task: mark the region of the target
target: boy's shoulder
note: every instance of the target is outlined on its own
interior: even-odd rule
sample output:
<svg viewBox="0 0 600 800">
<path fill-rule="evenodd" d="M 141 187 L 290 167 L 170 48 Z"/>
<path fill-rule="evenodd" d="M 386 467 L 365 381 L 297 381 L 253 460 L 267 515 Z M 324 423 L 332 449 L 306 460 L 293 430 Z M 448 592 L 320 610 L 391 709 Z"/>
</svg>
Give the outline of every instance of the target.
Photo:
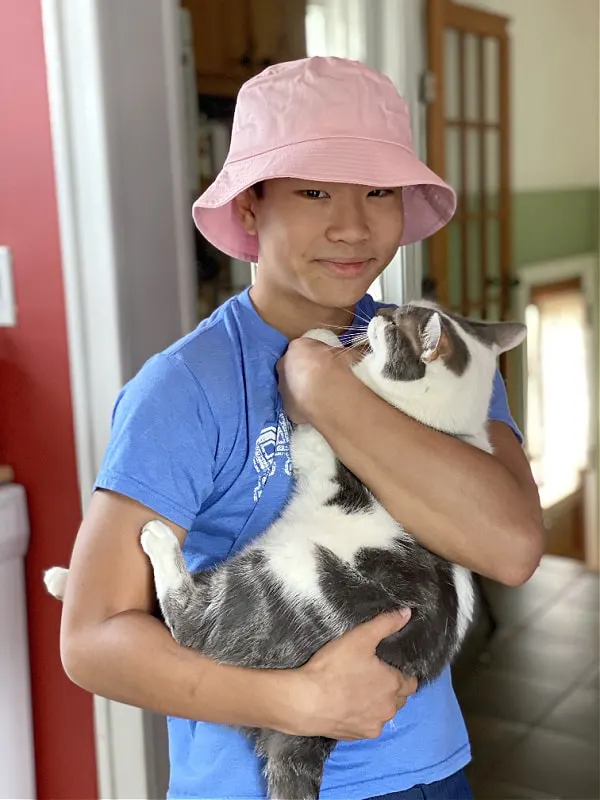
<svg viewBox="0 0 600 800">
<path fill-rule="evenodd" d="M 202 406 L 216 396 L 228 396 L 236 384 L 239 371 L 239 354 L 240 324 L 236 319 L 235 298 L 232 298 L 216 310 L 209 318 L 202 320 L 195 329 L 159 352 L 148 358 L 138 371 L 123 387 L 117 399 L 117 404 L 133 405 L 150 402 L 150 397 L 157 406 L 164 409 L 171 408 L 173 412 L 183 405 Z"/>
<path fill-rule="evenodd" d="M 238 306 L 238 297 L 234 296 L 221 305 L 208 317 L 202 320 L 193 330 L 170 345 L 162 351 L 161 355 L 180 361 L 192 368 L 198 363 L 203 363 L 208 359 L 213 365 L 224 353 L 230 353 L 236 349 L 236 338 L 235 331 L 239 329 L 241 321 Z"/>
<path fill-rule="evenodd" d="M 237 297 L 232 297 L 219 307 L 207 318 L 201 321 L 194 330 L 185 335 L 151 358 L 143 366 L 141 372 L 149 370 L 159 374 L 164 373 L 164 379 L 197 382 L 204 390 L 214 383 L 221 386 L 234 376 L 239 360 L 240 338 L 243 333 L 243 326 L 248 323 L 239 312 Z"/>
</svg>

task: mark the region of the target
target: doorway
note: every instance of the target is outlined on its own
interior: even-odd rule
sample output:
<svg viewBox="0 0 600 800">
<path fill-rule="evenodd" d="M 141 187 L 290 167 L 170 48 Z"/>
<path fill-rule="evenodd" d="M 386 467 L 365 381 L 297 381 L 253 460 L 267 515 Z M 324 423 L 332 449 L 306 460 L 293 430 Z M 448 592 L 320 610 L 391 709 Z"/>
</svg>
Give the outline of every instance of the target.
<svg viewBox="0 0 600 800">
<path fill-rule="evenodd" d="M 597 255 L 592 255 L 523 268 L 520 272 L 519 301 L 520 315 L 528 327 L 528 337 L 523 356 L 522 378 L 523 384 L 525 446 L 539 490 L 547 536 L 545 553 L 580 560 L 591 566 L 597 552 L 596 493 L 596 423 L 595 419 L 597 371 L 595 365 L 597 321 L 596 285 Z"/>
</svg>

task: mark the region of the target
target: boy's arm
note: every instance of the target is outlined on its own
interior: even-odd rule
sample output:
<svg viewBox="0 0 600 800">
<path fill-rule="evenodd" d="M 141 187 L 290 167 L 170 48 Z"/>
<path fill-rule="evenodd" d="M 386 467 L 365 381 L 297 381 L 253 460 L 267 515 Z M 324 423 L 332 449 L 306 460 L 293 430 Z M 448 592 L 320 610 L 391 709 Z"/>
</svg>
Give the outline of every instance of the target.
<svg viewBox="0 0 600 800">
<path fill-rule="evenodd" d="M 219 666 L 191 651 L 177 645 L 167 628 L 151 615 L 156 601 L 150 563 L 139 544 L 139 533 L 144 524 L 157 515 L 144 506 L 119 494 L 101 491 L 94 494 L 74 547 L 64 601 L 61 629 L 61 655 L 66 672 L 73 681 L 93 693 L 169 715 L 252 725 L 276 721 L 277 709 L 270 701 L 276 687 L 276 676 Z M 182 543 L 187 532 L 165 519 Z M 227 684 L 226 694 L 219 688 Z"/>
<path fill-rule="evenodd" d="M 373 653 L 378 642 L 406 623 L 395 614 L 375 619 L 322 649 L 303 667 L 296 670 L 255 670 L 219 664 L 177 644 L 163 624 L 151 616 L 155 598 L 150 563 L 139 545 L 139 533 L 144 524 L 159 515 L 140 503 L 111 491 L 95 492 L 75 543 L 65 595 L 61 631 L 61 655 L 67 675 L 76 683 L 91 692 L 166 715 L 241 726 L 266 727 L 302 735 L 324 735 L 342 739 L 363 738 L 378 735 L 384 723 L 404 704 L 406 696 L 416 690 L 416 684 L 380 662 Z M 165 519 L 182 543 L 187 532 Z"/>
<path fill-rule="evenodd" d="M 280 386 L 286 407 L 293 417 L 308 420 L 323 434 L 341 461 L 371 489 L 391 515 L 415 535 L 423 545 L 447 559 L 508 585 L 518 585 L 526 581 L 537 567 L 543 551 L 543 528 L 538 495 L 527 460 L 513 431 L 502 422 L 489 424 L 496 455 L 490 455 L 457 439 L 424 426 L 391 406 L 359 381 L 350 370 L 348 359 L 340 358 L 339 351 L 308 339 L 299 339 L 292 342 L 279 366 Z"/>
</svg>

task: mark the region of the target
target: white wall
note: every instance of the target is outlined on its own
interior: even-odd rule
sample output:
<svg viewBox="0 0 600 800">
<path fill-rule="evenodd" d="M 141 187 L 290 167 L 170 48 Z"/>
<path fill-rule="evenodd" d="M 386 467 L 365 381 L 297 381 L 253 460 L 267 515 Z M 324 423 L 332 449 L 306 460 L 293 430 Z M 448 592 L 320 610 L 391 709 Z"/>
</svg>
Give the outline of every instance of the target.
<svg viewBox="0 0 600 800">
<path fill-rule="evenodd" d="M 511 18 L 510 32 L 512 49 L 512 121 L 513 183 L 515 190 L 527 190 L 599 186 L 599 0 L 470 0 L 466 4 L 479 7 Z"/>
</svg>

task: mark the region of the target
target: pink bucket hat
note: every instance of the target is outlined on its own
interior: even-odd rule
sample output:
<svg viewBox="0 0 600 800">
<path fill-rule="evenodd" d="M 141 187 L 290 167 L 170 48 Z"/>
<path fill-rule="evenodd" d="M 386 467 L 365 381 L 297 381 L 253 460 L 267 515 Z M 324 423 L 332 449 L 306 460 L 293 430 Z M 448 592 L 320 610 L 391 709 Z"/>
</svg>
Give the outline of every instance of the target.
<svg viewBox="0 0 600 800">
<path fill-rule="evenodd" d="M 313 57 L 272 66 L 245 83 L 239 91 L 234 116 L 230 149 L 221 173 L 193 206 L 194 221 L 205 238 L 226 254 L 245 261 L 258 262 L 258 239 L 246 232 L 238 220 L 232 202 L 237 195 L 258 182 L 275 178 L 292 178 L 363 185 L 378 188 L 403 187 L 405 222 L 402 244 L 410 244 L 428 237 L 446 224 L 454 214 L 456 203 L 455 192 L 418 159 L 413 150 L 408 107 L 390 79 L 359 62 L 331 57 Z"/>
</svg>

